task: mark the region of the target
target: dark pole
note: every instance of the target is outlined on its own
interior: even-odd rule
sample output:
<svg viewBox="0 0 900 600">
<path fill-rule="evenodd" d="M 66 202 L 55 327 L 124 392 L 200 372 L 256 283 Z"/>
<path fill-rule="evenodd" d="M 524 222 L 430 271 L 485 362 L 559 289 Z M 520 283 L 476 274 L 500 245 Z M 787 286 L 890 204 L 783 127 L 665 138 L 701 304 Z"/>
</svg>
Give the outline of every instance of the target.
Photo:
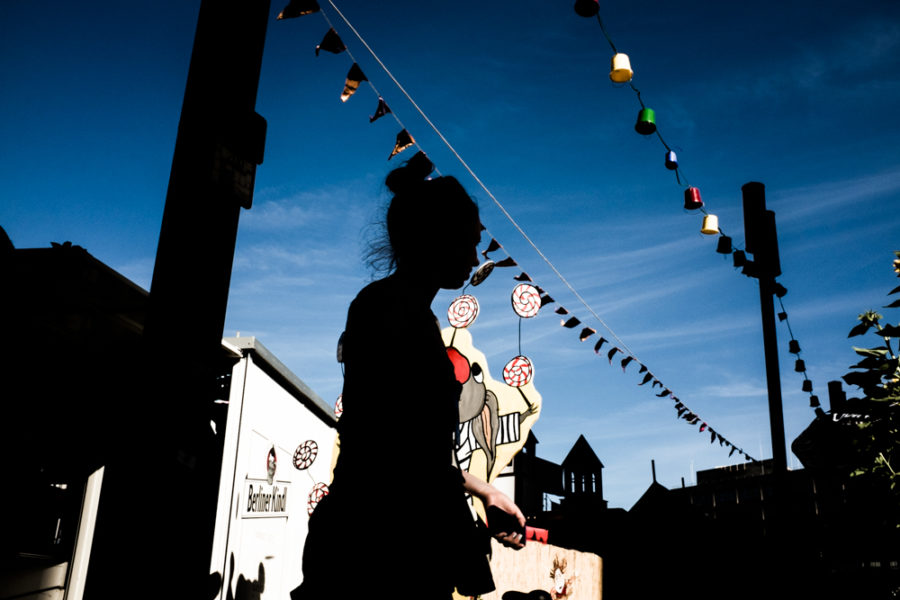
<svg viewBox="0 0 900 600">
<path fill-rule="evenodd" d="M 785 437 L 773 295 L 776 287 L 775 278 L 781 273 L 780 268 L 774 212 L 765 209 L 765 188 L 762 183 L 750 182 L 742 186 L 746 249 L 754 255 L 754 260 L 745 267 L 745 273 L 758 279 L 759 287 L 770 420 L 774 467 L 776 474 L 786 473 L 787 468 Z"/>
<path fill-rule="evenodd" d="M 266 123 L 255 109 L 270 4 L 269 0 L 202 0 L 178 129 L 143 333 L 145 355 L 135 372 L 133 389 L 123 391 L 122 406 L 112 425 L 128 432 L 128 447 L 118 448 L 107 469 L 86 590 L 86 598 L 211 598 L 221 587 L 223 574 L 209 578 L 221 452 L 210 425 L 217 376 L 227 369 L 221 346 L 240 210 L 251 206 L 256 166 L 262 162 Z"/>
<path fill-rule="evenodd" d="M 760 302 L 761 310 L 768 396 L 768 402 L 770 417 L 770 428 L 772 440 L 774 470 L 779 473 L 787 471 L 786 448 L 778 355 L 773 290 L 774 278 L 767 281 L 761 278 L 759 282 Z"/>
<path fill-rule="evenodd" d="M 773 594 L 793 596 L 788 544 L 791 537 L 789 530 L 792 526 L 788 513 L 789 504 L 788 495 L 786 450 L 776 331 L 774 302 L 773 298 L 779 286 L 774 279 L 781 274 L 779 260 L 774 212 L 765 209 L 765 188 L 762 183 L 751 182 L 742 186 L 746 246 L 748 251 L 754 255 L 754 260 L 745 266 L 744 273 L 758 279 L 761 311 L 773 458 L 773 472 L 771 476 L 771 494 L 765 495 L 765 534 L 768 539 L 768 548 L 764 554 L 763 563 L 769 576 L 765 578 L 765 590 L 770 586 Z"/>
</svg>

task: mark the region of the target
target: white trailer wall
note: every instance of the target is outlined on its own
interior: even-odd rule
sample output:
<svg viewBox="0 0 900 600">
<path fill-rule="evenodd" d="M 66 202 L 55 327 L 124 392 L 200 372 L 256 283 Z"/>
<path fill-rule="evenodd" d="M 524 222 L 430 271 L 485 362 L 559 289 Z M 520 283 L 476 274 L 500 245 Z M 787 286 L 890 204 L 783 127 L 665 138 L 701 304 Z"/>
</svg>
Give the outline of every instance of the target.
<svg viewBox="0 0 900 600">
<path fill-rule="evenodd" d="M 233 368 L 226 427 L 223 459 L 210 573 L 220 573 L 224 581 L 218 598 L 224 600 L 249 594 L 264 599 L 286 600 L 290 591 L 301 582 L 302 547 L 307 533 L 309 495 L 317 483 L 330 483 L 336 421 L 331 408 L 289 371 L 254 338 L 227 338 L 224 343 L 242 357 Z M 299 459 L 309 461 L 314 445 L 317 449 L 314 460 L 308 466 Z M 297 457 L 302 469 L 294 466 L 294 454 L 302 447 Z"/>
</svg>

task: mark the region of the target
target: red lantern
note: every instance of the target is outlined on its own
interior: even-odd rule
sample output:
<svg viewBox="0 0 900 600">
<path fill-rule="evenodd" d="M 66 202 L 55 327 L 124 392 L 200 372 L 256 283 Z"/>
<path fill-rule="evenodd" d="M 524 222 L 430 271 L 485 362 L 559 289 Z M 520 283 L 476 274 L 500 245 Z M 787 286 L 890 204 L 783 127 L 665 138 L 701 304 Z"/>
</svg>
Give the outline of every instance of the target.
<svg viewBox="0 0 900 600">
<path fill-rule="evenodd" d="M 689 187 L 685 190 L 684 197 L 684 208 L 688 210 L 700 209 L 703 205 L 699 189 L 695 187 Z"/>
<path fill-rule="evenodd" d="M 574 7 L 575 12 L 580 16 L 588 18 L 596 16 L 599 12 L 599 0 L 576 0 Z"/>
</svg>

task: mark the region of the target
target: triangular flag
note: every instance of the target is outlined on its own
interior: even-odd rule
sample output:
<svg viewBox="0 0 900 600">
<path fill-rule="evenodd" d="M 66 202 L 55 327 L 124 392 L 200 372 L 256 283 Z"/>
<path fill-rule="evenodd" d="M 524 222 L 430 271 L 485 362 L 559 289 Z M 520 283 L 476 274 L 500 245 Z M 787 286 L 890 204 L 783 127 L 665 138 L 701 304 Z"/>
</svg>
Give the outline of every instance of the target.
<svg viewBox="0 0 900 600">
<path fill-rule="evenodd" d="M 580 320 L 576 317 L 572 317 L 566 321 L 561 321 L 561 326 L 568 328 L 573 328 L 580 324 Z"/>
<path fill-rule="evenodd" d="M 608 352 L 607 356 L 610 363 L 611 364 L 613 357 L 616 353 L 620 351 L 618 347 L 614 347 Z"/>
<path fill-rule="evenodd" d="M 546 295 L 541 298 L 541 307 L 545 306 L 547 304 L 555 302 L 555 300 L 551 297 L 548 295 Z"/>
<path fill-rule="evenodd" d="M 731 445 L 731 451 L 730 451 L 728 456 L 731 457 L 736 450 L 737 449 L 735 446 Z"/>
<path fill-rule="evenodd" d="M 589 327 L 585 327 L 581 332 L 579 337 L 582 342 L 589 338 L 592 335 L 596 333 L 595 329 Z"/>
<path fill-rule="evenodd" d="M 600 337 L 599 341 L 595 344 L 594 349 L 595 353 L 599 353 L 600 350 L 603 344 L 608 341 L 604 337 Z"/>
<path fill-rule="evenodd" d="M 521 274 L 515 277 L 514 276 L 514 280 L 522 282 L 531 282 L 533 281 L 527 273 L 523 272 Z"/>
<path fill-rule="evenodd" d="M 394 148 L 389 157 L 388 160 L 414 144 L 415 143 L 412 137 L 405 128 L 397 134 Z"/>
<path fill-rule="evenodd" d="M 707 425 L 704 421 L 699 428 L 700 432 L 706 431 L 705 430 L 707 429 Z"/>
<path fill-rule="evenodd" d="M 346 47 L 337 33 L 332 27 L 324 36 L 320 44 L 316 46 L 315 53 L 317 57 L 321 49 L 335 54 L 338 54 L 346 50 Z"/>
<path fill-rule="evenodd" d="M 657 397 L 664 397 L 669 395 L 672 394 L 671 390 L 670 390 L 666 388 L 661 393 L 657 394 Z"/>
<path fill-rule="evenodd" d="M 316 0 L 291 0 L 287 6 L 281 11 L 277 17 L 278 20 L 293 18 L 314 13 L 320 11 L 320 7 Z"/>
<path fill-rule="evenodd" d="M 568 310 L 561 306 L 554 310 L 557 314 L 564 315 L 569 314 Z"/>
<path fill-rule="evenodd" d="M 345 102 L 355 93 L 359 85 L 363 81 L 368 81 L 358 64 L 354 62 L 347 75 L 343 92 L 340 99 Z"/>
<path fill-rule="evenodd" d="M 628 364 L 633 360 L 633 356 L 628 356 L 621 361 L 621 365 L 623 372 L 625 371 Z"/>
<path fill-rule="evenodd" d="M 639 372 L 640 373 L 644 373 L 648 371 L 648 369 L 646 366 L 646 365 L 641 364 L 641 366 Z"/>
<path fill-rule="evenodd" d="M 378 97 L 378 105 L 374 115 L 370 116 L 370 123 L 387 114 L 391 113 L 390 109 L 383 99 L 384 98 Z"/>
<path fill-rule="evenodd" d="M 643 385 L 650 381 L 653 377 L 652 373 L 648 372 L 644 375 L 643 381 L 637 385 Z"/>
<path fill-rule="evenodd" d="M 508 257 L 497 262 L 495 264 L 496 267 L 508 267 L 517 266 L 516 261 L 512 257 Z"/>
<path fill-rule="evenodd" d="M 501 245 L 495 240 L 497 239 L 492 238 L 489 243 L 488 247 L 482 251 L 482 255 L 486 258 L 488 254 L 501 248 Z M 530 281 L 530 279 L 527 280 Z"/>
</svg>

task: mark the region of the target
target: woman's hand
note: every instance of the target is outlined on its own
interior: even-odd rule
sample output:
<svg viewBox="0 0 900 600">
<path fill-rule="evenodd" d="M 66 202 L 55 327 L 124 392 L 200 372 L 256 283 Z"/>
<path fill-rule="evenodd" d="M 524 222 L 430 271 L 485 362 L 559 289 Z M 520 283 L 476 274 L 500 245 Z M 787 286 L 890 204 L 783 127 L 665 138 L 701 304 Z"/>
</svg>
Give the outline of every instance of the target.
<svg viewBox="0 0 900 600">
<path fill-rule="evenodd" d="M 464 470 L 460 470 L 463 476 L 465 489 L 482 500 L 485 508 L 494 507 L 514 517 L 520 529 L 524 530 L 526 521 L 524 515 L 516 504 L 505 494 L 492 485 L 485 482 Z M 523 533 L 501 531 L 493 533 L 493 537 L 508 547 L 519 550 L 526 544 Z"/>
<path fill-rule="evenodd" d="M 493 537 L 499 541 L 505 546 L 510 547 L 517 550 L 523 548 L 525 544 L 524 531 L 526 521 L 524 515 L 516 504 L 505 494 L 493 487 L 493 492 L 488 494 L 483 500 L 486 509 L 493 507 L 504 512 L 514 518 L 518 525 L 518 528 L 508 527 L 511 529 L 516 529 L 520 531 L 498 531 L 493 527 Z"/>
</svg>

